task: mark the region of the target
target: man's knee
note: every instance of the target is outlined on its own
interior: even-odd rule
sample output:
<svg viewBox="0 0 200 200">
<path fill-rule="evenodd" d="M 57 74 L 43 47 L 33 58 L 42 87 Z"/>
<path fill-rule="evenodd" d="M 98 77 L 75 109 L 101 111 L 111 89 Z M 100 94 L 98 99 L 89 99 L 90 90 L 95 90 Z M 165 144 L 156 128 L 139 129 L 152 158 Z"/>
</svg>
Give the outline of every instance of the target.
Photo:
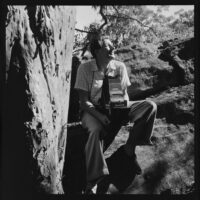
<svg viewBox="0 0 200 200">
<path fill-rule="evenodd" d="M 150 111 L 153 112 L 157 112 L 157 107 L 156 103 L 150 100 L 146 100 L 145 102 L 148 106 Z"/>
</svg>

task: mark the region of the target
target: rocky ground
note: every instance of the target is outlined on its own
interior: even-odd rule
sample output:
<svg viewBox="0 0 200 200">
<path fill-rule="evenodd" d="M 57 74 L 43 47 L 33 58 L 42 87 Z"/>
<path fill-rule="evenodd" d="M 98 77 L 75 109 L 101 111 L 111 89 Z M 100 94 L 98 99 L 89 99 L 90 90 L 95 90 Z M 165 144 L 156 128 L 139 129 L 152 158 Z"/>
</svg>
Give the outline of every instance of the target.
<svg viewBox="0 0 200 200">
<path fill-rule="evenodd" d="M 185 125 L 175 125 L 171 123 L 167 123 L 165 118 L 160 119 L 156 119 L 153 137 L 154 146 L 139 146 L 136 148 L 136 152 L 139 164 L 140 164 L 143 171 L 143 174 L 136 177 L 131 183 L 128 188 L 123 191 L 124 194 L 160 194 L 166 191 L 169 191 L 173 194 L 184 194 L 188 193 L 193 186 L 194 182 L 194 129 L 193 124 L 189 123 Z M 105 154 L 108 159 L 119 147 L 125 143 L 128 136 L 128 132 L 124 126 L 116 138 L 114 142 L 105 153 Z M 118 192 L 118 188 L 117 188 L 111 192 Z"/>
<path fill-rule="evenodd" d="M 183 40 L 165 41 L 155 52 L 155 48 L 149 48 L 148 45 L 133 45 L 116 50 L 116 58 L 122 60 L 126 64 L 130 79 L 132 84 L 128 92 L 131 100 L 143 99 L 145 98 L 153 100 L 158 105 L 158 110 L 152 138 L 155 146 L 138 146 L 136 150 L 138 161 L 143 171 L 142 175 L 136 176 L 133 174 L 128 176 L 124 174 L 122 170 L 124 163 L 116 160 L 115 167 L 119 169 L 115 175 L 120 177 L 107 186 L 107 190 L 112 194 L 118 193 L 129 194 L 188 194 L 194 192 L 194 64 L 193 38 Z M 127 126 L 121 128 L 112 145 L 107 150 L 105 154 L 108 163 L 112 164 L 114 156 L 118 154 L 119 148 L 126 142 L 128 135 Z M 119 185 L 124 182 L 123 187 Z"/>
</svg>

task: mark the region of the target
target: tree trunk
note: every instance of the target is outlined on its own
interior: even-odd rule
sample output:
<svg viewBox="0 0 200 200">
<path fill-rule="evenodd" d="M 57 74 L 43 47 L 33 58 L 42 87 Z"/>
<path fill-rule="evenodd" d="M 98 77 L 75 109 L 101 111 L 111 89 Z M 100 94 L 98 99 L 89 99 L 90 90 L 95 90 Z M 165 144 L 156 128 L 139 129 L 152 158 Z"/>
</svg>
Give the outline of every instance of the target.
<svg viewBox="0 0 200 200">
<path fill-rule="evenodd" d="M 5 104 L 3 126 L 4 130 L 3 139 L 3 157 L 2 161 L 3 165 L 3 177 L 2 182 L 3 184 L 4 198 L 18 194 L 33 194 L 37 192 L 52 194 L 63 194 L 62 178 L 66 144 L 67 132 L 66 126 L 68 115 L 72 52 L 74 35 L 75 17 L 76 9 L 72 6 L 7 6 L 6 27 L 6 76 L 4 106 Z"/>
</svg>

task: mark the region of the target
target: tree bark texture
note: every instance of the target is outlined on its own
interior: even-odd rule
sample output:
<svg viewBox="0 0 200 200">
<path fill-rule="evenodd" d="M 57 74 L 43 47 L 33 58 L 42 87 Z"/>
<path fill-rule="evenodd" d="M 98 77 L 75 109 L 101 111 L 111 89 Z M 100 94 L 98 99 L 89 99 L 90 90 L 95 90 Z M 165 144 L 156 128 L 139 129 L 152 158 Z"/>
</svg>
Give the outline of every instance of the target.
<svg viewBox="0 0 200 200">
<path fill-rule="evenodd" d="M 3 178 L 3 182 L 5 189 L 4 195 L 8 195 L 14 187 L 18 194 L 39 192 L 51 194 L 63 194 L 62 178 L 67 135 L 66 122 L 67 124 L 70 84 L 72 54 L 76 9 L 72 6 L 8 6 L 6 20 L 6 76 L 5 105 L 3 145 L 3 163 L 4 161 L 3 169 L 4 173 Z"/>
</svg>

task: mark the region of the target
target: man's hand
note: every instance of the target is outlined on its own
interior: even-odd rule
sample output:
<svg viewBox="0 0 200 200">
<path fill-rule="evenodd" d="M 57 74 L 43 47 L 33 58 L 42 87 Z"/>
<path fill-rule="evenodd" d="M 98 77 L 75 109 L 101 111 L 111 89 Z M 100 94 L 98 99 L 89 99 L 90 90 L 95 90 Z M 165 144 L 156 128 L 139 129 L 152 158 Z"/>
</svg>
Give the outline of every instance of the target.
<svg viewBox="0 0 200 200">
<path fill-rule="evenodd" d="M 101 122 L 103 126 L 107 126 L 110 122 L 110 121 L 107 116 L 97 111 L 94 106 L 90 101 L 88 98 L 89 95 L 88 92 L 85 91 L 80 89 L 81 90 L 78 90 L 80 102 L 80 105 L 83 110 L 91 114 L 92 115 Z"/>
<path fill-rule="evenodd" d="M 106 115 L 101 114 L 99 117 L 100 122 L 105 126 L 109 125 L 110 121 Z"/>
</svg>

